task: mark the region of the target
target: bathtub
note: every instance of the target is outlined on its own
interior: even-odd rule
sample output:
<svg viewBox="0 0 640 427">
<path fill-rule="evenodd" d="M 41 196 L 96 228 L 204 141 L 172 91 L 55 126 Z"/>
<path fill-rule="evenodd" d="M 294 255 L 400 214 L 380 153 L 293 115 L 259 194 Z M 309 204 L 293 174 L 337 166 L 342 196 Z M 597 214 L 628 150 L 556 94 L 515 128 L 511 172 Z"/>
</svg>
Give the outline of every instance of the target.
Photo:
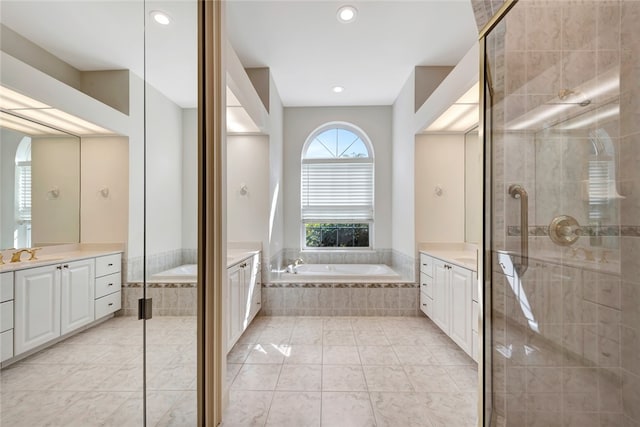
<svg viewBox="0 0 640 427">
<path fill-rule="evenodd" d="M 197 264 L 186 264 L 151 275 L 148 281 L 150 283 L 197 283 Z"/>
<path fill-rule="evenodd" d="M 273 278 L 272 282 L 279 283 L 317 283 L 321 282 L 338 283 L 388 283 L 403 282 L 401 275 L 396 272 L 388 266 L 383 264 L 301 264 L 294 268 L 295 273 L 282 272 L 278 274 Z"/>
</svg>

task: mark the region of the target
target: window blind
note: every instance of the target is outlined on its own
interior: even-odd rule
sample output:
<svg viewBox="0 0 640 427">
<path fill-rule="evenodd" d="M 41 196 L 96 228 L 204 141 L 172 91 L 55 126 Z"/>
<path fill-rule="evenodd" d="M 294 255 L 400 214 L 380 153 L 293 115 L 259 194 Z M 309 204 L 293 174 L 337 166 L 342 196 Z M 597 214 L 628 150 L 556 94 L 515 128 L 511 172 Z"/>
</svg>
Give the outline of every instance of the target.
<svg viewBox="0 0 640 427">
<path fill-rule="evenodd" d="M 373 220 L 373 203 L 374 195 L 373 162 L 369 160 L 365 161 L 355 161 L 351 159 L 346 161 L 304 161 L 302 165 L 301 190 L 302 218 L 303 222 L 329 222 L 334 223 L 367 222 Z"/>
<path fill-rule="evenodd" d="M 31 168 L 30 164 L 24 165 L 17 164 L 16 168 L 17 180 L 17 206 L 16 219 L 20 221 L 31 221 Z"/>
</svg>

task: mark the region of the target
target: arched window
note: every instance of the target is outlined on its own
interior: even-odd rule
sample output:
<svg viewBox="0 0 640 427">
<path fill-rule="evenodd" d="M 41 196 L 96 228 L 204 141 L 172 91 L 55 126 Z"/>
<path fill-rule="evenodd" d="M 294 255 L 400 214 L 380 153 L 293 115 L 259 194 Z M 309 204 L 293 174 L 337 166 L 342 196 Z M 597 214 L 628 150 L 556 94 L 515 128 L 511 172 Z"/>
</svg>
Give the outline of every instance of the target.
<svg viewBox="0 0 640 427">
<path fill-rule="evenodd" d="M 302 242 L 304 248 L 370 248 L 374 216 L 374 155 L 372 145 L 364 132 L 351 124 L 343 123 L 329 123 L 314 131 L 307 139 L 302 151 L 301 168 L 301 194 Z"/>
</svg>

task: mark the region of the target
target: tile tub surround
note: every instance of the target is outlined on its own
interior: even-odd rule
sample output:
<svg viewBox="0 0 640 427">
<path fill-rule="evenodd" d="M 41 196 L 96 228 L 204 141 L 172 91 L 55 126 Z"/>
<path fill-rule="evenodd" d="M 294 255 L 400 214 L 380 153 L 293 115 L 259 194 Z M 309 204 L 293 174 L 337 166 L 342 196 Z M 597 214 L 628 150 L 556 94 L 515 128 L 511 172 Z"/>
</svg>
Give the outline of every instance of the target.
<svg viewBox="0 0 640 427">
<path fill-rule="evenodd" d="M 153 316 L 196 316 L 197 312 L 197 283 L 147 283 L 146 298 L 152 298 L 153 302 Z M 122 291 L 122 308 L 118 313 L 119 316 L 138 316 L 138 299 L 143 298 L 143 283 L 139 282 L 123 284 Z"/>
<path fill-rule="evenodd" d="M 8 426 L 94 426 L 98 425 L 129 426 L 142 426 L 142 360 L 142 322 L 130 317 L 114 318 L 43 350 L 0 371 L 0 424 Z M 163 317 L 146 320 L 147 352 L 147 426 L 196 425 L 196 320 L 192 317 Z"/>
<path fill-rule="evenodd" d="M 229 405 L 223 415 L 223 427 L 270 426 L 286 427 L 312 426 L 440 426 L 471 427 L 476 425 L 477 397 L 477 366 L 468 356 L 460 357 L 456 345 L 427 318 L 369 317 L 273 317 L 261 316 L 254 321 L 227 357 L 227 386 L 229 390 Z"/>
<path fill-rule="evenodd" d="M 262 295 L 262 308 L 261 313 L 266 316 L 389 316 L 419 316 L 419 285 L 414 283 L 273 283 L 263 284 Z"/>
</svg>

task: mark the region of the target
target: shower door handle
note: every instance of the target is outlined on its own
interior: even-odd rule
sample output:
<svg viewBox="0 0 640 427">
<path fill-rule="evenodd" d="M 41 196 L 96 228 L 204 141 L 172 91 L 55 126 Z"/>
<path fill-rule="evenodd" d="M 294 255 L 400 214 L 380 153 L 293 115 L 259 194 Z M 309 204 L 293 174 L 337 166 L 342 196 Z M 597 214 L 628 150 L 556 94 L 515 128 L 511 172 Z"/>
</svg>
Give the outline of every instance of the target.
<svg viewBox="0 0 640 427">
<path fill-rule="evenodd" d="M 512 184 L 508 190 L 509 195 L 515 199 L 520 199 L 520 223 L 521 245 L 521 259 L 519 273 L 521 277 L 524 274 L 528 268 L 528 193 L 520 184 Z"/>
</svg>

